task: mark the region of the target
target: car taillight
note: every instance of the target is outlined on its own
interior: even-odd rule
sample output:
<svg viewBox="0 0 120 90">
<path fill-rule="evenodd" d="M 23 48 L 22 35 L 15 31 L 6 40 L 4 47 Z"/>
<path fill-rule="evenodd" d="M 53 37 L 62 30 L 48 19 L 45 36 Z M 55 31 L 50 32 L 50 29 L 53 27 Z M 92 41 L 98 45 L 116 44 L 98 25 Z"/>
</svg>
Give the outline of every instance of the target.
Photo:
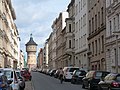
<svg viewBox="0 0 120 90">
<path fill-rule="evenodd" d="M 119 83 L 115 82 L 113 82 L 112 85 L 114 87 L 119 87 Z"/>
</svg>

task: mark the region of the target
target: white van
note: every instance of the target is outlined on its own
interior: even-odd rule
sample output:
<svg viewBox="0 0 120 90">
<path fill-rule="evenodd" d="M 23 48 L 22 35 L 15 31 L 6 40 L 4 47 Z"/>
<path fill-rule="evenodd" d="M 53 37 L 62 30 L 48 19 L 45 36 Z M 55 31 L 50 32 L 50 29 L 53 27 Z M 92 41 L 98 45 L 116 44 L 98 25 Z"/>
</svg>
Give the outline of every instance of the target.
<svg viewBox="0 0 120 90">
<path fill-rule="evenodd" d="M 65 82 L 67 80 L 71 80 L 73 73 L 74 70 L 79 70 L 79 67 L 65 67 L 63 68 L 64 76 L 63 74 L 64 78 Z"/>
</svg>

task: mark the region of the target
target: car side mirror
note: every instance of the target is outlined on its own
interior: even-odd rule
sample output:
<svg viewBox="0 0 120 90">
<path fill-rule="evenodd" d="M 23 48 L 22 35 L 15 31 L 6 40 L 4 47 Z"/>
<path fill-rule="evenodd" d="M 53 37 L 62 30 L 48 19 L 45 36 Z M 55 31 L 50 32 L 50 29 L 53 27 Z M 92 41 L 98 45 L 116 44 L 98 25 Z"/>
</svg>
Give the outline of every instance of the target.
<svg viewBox="0 0 120 90">
<path fill-rule="evenodd" d="M 23 78 L 21 77 L 19 77 L 20 81 L 23 81 Z"/>
</svg>

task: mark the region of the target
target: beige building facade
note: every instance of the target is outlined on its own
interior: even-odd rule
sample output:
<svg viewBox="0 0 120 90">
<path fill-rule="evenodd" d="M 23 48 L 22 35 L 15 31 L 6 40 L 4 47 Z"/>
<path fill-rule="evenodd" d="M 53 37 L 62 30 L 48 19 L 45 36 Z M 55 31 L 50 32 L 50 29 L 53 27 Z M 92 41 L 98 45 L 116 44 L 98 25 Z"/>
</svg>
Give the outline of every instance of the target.
<svg viewBox="0 0 120 90">
<path fill-rule="evenodd" d="M 75 66 L 75 0 L 71 0 L 70 5 L 69 3 L 67 11 L 68 13 L 68 18 L 66 18 L 66 31 L 65 35 L 66 41 L 65 40 L 66 44 L 65 51 L 65 57 L 64 55 L 65 59 L 64 62 L 65 60 L 65 66 Z"/>
<path fill-rule="evenodd" d="M 17 65 L 19 57 L 19 41 L 20 43 L 19 34 L 17 28 L 14 22 L 14 21 L 16 18 L 16 16 L 14 10 L 12 6 L 11 0 L 0 0 L 0 61 L 1 59 L 0 63 L 0 67 L 8 67 L 17 68 Z"/>
<path fill-rule="evenodd" d="M 23 51 L 21 50 L 20 49 L 19 61 L 19 65 L 18 65 L 20 70 L 23 70 L 21 69 L 25 67 L 24 63 L 25 65 L 25 61 L 23 60 L 25 60 Z"/>
<path fill-rule="evenodd" d="M 66 25 L 65 20 L 67 17 L 68 19 L 68 13 L 66 12 L 61 12 L 59 15 L 58 19 L 57 17 L 57 23 L 56 36 L 56 56 L 57 64 L 56 62 L 57 68 L 60 68 L 64 66 L 63 56 L 64 52 L 63 54 L 63 49 L 62 45 L 63 41 L 62 42 L 63 39 L 62 32 Z"/>
<path fill-rule="evenodd" d="M 107 71 L 110 71 L 116 73 L 120 73 L 120 0 L 106 0 L 106 44 L 105 42 L 106 50 L 106 65 Z"/>
<path fill-rule="evenodd" d="M 105 9 L 106 11 L 105 7 L 106 9 L 105 5 L 106 1 L 104 0 L 88 0 L 88 23 L 89 21 L 88 28 L 89 28 L 88 33 L 89 34 L 88 37 L 88 45 L 89 49 L 88 53 L 89 63 L 90 68 L 88 69 L 97 70 L 106 70 L 106 66 L 105 51 L 105 36 L 106 24 L 106 20 Z"/>
<path fill-rule="evenodd" d="M 37 60 L 37 68 L 43 68 L 44 67 L 43 58 L 43 48 L 40 48 L 40 49 L 38 53 Z"/>
<path fill-rule="evenodd" d="M 52 54 L 53 56 L 52 45 L 52 33 L 51 33 L 48 39 L 48 67 L 51 69 L 53 69 L 53 61 Z"/>
</svg>

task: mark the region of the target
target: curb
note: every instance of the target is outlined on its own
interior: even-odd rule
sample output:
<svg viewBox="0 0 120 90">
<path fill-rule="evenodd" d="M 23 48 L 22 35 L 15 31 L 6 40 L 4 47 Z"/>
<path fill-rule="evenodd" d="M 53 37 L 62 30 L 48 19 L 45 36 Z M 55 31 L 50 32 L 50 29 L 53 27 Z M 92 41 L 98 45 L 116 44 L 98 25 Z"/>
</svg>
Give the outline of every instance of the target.
<svg viewBox="0 0 120 90">
<path fill-rule="evenodd" d="M 32 90 L 36 90 L 34 88 L 33 80 L 31 80 L 32 88 Z"/>
</svg>

